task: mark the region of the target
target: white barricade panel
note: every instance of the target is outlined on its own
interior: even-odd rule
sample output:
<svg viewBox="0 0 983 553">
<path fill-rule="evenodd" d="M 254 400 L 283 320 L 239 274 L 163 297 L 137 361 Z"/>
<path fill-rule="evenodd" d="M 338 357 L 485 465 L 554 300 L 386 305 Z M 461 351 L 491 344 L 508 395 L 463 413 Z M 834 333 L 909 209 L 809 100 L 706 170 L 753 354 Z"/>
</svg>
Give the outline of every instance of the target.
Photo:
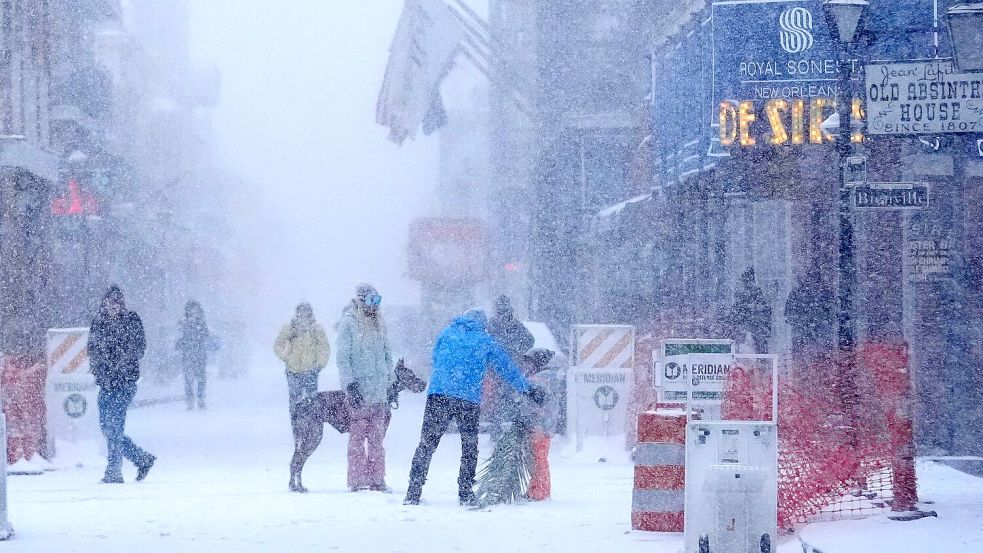
<svg viewBox="0 0 983 553">
<path fill-rule="evenodd" d="M 685 553 L 771 553 L 777 549 L 777 426 L 768 422 L 705 421 L 688 423 L 686 448 Z"/>
<path fill-rule="evenodd" d="M 98 391 L 90 369 L 87 348 L 89 328 L 49 329 L 46 338 L 46 347 L 48 371 L 46 396 L 48 435 L 58 440 L 74 442 L 79 439 L 91 439 L 100 437 L 98 421 L 97 395 Z"/>
<path fill-rule="evenodd" d="M 568 420 L 577 437 L 579 450 L 583 436 L 604 436 L 624 433 L 626 427 L 627 407 L 630 388 L 633 381 L 635 336 L 634 327 L 623 325 L 574 325 L 571 334 L 571 344 L 570 371 L 568 375 L 568 397 L 573 399 L 568 402 Z"/>
</svg>

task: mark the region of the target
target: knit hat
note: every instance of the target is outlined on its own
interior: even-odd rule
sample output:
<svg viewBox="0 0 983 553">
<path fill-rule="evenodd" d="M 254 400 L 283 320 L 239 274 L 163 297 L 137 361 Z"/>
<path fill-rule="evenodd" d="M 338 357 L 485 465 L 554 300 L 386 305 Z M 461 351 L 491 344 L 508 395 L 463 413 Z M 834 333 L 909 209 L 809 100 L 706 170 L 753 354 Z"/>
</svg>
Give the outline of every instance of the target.
<svg viewBox="0 0 983 553">
<path fill-rule="evenodd" d="M 495 299 L 494 306 L 496 315 L 500 317 L 513 314 L 513 309 L 510 298 L 505 295 L 500 295 Z"/>
</svg>

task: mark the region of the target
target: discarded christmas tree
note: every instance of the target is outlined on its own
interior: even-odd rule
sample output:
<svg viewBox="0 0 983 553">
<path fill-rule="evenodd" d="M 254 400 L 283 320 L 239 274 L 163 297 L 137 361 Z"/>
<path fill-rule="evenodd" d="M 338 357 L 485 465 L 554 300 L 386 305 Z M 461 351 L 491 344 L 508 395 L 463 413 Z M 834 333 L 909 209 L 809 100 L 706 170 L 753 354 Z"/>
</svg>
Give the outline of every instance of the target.
<svg viewBox="0 0 983 553">
<path fill-rule="evenodd" d="M 520 422 L 505 423 L 500 439 L 496 443 L 491 455 L 481 469 L 477 479 L 478 488 L 476 492 L 477 508 L 483 508 L 491 505 L 514 502 L 523 497 L 528 488 L 532 466 L 532 455 L 525 425 Z"/>
</svg>

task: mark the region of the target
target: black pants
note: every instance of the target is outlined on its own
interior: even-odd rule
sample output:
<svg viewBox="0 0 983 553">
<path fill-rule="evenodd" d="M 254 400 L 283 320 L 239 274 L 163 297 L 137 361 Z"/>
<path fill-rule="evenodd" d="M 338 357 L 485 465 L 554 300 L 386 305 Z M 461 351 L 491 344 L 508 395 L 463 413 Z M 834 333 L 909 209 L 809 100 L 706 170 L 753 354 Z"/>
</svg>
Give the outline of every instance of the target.
<svg viewBox="0 0 983 553">
<path fill-rule="evenodd" d="M 426 404 L 420 442 L 413 457 L 407 498 L 419 500 L 432 457 L 451 420 L 455 420 L 460 431 L 462 447 L 460 471 L 458 481 L 460 498 L 470 497 L 473 493 L 473 487 L 477 465 L 478 451 L 479 405 L 454 397 L 439 395 L 429 395 Z"/>
</svg>

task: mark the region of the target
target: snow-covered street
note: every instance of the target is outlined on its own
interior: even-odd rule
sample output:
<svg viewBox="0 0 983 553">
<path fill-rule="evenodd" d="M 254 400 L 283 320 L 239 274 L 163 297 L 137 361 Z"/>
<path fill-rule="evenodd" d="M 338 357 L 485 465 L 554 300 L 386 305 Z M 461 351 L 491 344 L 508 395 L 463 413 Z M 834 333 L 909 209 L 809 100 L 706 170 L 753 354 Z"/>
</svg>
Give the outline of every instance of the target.
<svg viewBox="0 0 983 553">
<path fill-rule="evenodd" d="M 10 516 L 18 535 L 3 546 L 5 551 L 265 551 L 607 551 L 675 553 L 683 548 L 681 536 L 630 531 L 632 465 L 619 440 L 588 442 L 583 454 L 558 443 L 552 453 L 554 500 L 544 503 L 501 506 L 479 513 L 457 506 L 455 492 L 459 442 L 450 434 L 437 451 L 421 507 L 404 507 L 401 501 L 422 415 L 422 397 L 403 393 L 403 407 L 396 413 L 387 440 L 387 475 L 394 494 L 346 492 L 344 438 L 329 429 L 322 444 L 305 469 L 305 483 L 312 492 L 303 496 L 287 492 L 287 467 L 291 446 L 283 376 L 272 360 L 243 380 L 211 380 L 211 410 L 187 412 L 181 402 L 134 409 L 128 427 L 130 436 L 160 457 L 146 482 L 132 483 L 134 469 L 128 467 L 125 486 L 98 484 L 104 466 L 98 457 L 81 468 L 59 470 L 39 476 L 10 477 Z M 983 550 L 983 535 L 979 530 L 979 510 L 983 502 L 983 481 L 935 463 L 919 464 L 921 494 L 941 516 L 903 524 L 879 516 L 865 520 L 814 524 L 799 530 L 803 540 L 827 553 Z M 801 551 L 799 538 L 784 538 L 779 550 L 786 553 Z M 334 387 L 329 369 L 322 378 L 322 388 Z M 482 454 L 488 454 L 488 444 L 482 441 Z"/>
</svg>

